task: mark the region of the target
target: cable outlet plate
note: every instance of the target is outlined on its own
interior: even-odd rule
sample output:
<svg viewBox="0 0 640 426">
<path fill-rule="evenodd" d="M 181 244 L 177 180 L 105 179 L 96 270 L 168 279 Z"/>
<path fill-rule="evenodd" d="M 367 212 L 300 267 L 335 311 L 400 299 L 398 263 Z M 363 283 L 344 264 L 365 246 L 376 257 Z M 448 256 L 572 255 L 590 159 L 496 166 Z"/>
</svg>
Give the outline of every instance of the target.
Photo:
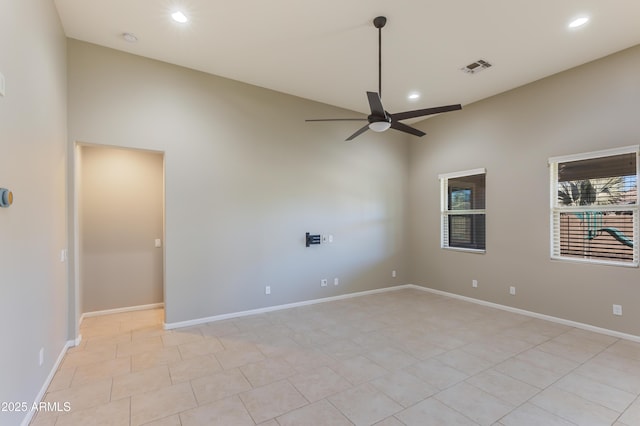
<svg viewBox="0 0 640 426">
<path fill-rule="evenodd" d="M 326 279 L 322 279 L 321 282 L 321 286 L 323 287 L 327 286 L 328 282 L 328 280 Z"/>
<path fill-rule="evenodd" d="M 621 305 L 613 304 L 613 315 L 620 316 L 622 316 L 622 307 Z"/>
</svg>

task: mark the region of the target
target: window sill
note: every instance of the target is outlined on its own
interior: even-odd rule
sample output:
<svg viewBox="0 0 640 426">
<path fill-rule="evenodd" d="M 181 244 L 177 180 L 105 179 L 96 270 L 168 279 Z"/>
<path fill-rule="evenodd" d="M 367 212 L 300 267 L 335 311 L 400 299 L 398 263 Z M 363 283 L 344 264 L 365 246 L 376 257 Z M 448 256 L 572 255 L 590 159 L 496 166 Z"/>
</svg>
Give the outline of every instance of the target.
<svg viewBox="0 0 640 426">
<path fill-rule="evenodd" d="M 611 266 L 631 268 L 638 268 L 639 264 L 634 262 L 619 262 L 613 261 L 595 260 L 575 258 L 566 257 L 558 256 L 551 256 L 551 260 L 556 261 L 572 263 Z"/>
<path fill-rule="evenodd" d="M 481 249 L 462 248 L 456 247 L 441 247 L 442 249 L 460 252 L 464 252 L 480 254 L 485 254 L 487 250 Z"/>
</svg>

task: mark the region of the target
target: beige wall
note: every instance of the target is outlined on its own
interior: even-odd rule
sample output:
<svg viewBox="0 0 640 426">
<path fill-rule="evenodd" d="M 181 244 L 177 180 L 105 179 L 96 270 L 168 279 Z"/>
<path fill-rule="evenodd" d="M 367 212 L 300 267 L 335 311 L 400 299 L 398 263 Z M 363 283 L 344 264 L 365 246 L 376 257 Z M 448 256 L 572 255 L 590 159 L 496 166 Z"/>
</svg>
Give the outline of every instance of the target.
<svg viewBox="0 0 640 426">
<path fill-rule="evenodd" d="M 69 141 L 164 151 L 165 155 L 166 207 L 165 284 L 166 322 L 171 323 L 407 283 L 404 264 L 407 169 L 408 161 L 406 139 L 397 133 L 376 134 L 371 131 L 349 144 L 343 140 L 355 130 L 352 123 L 304 123 L 306 118 L 354 114 L 337 108 L 69 39 Z M 333 234 L 334 243 L 305 249 L 304 232 Z M 332 283 L 337 276 L 341 285 L 320 287 L 320 279 L 327 278 Z M 391 270 L 398 269 L 398 278 L 391 278 Z M 266 285 L 271 286 L 271 295 L 265 296 Z"/>
<path fill-rule="evenodd" d="M 640 47 L 636 47 L 466 107 L 460 113 L 439 116 L 420 124 L 429 131 L 429 140 L 411 142 L 410 184 L 409 201 L 411 239 L 409 249 L 412 267 L 410 282 L 437 289 L 636 335 L 640 335 L 640 271 L 636 268 L 581 264 L 550 260 L 549 173 L 547 162 L 550 157 L 640 144 L 640 82 L 637 71 L 640 66 Z M 485 255 L 440 249 L 439 187 L 438 174 L 465 170 L 486 167 L 487 250 Z M 614 303 L 623 305 L 623 317 L 613 317 L 611 307 Z M 517 295 L 509 296 L 508 286 L 516 286 Z M 480 282 L 476 290 L 470 285 L 473 278 Z"/>
<path fill-rule="evenodd" d="M 547 159 L 552 156 L 637 144 L 638 123 L 635 117 L 639 88 L 633 70 L 638 64 L 638 47 L 468 106 L 459 113 L 439 116 L 419 124 L 429 133 L 426 139 L 406 138 L 395 133 L 369 134 L 349 145 L 340 141 L 353 130 L 346 124 L 304 124 L 305 117 L 345 115 L 349 112 L 224 79 L 70 40 L 70 140 L 166 151 L 167 207 L 166 296 L 168 323 L 410 282 L 468 296 L 633 334 L 639 334 L 640 314 L 628 301 L 638 297 L 638 269 L 551 261 L 549 257 L 549 189 Z M 483 255 L 440 250 L 438 174 L 481 167 L 487 168 L 487 253 Z M 335 244 L 304 249 L 302 237 L 306 231 L 335 234 Z M 341 287 L 319 288 L 319 279 L 340 277 Z M 612 317 L 611 304 L 623 304 L 624 317 Z M 272 296 L 264 296 L 264 285 L 272 286 Z M 401 272 L 396 280 L 390 279 L 391 268 Z M 510 285 L 517 286 L 517 296 L 507 294 Z M 480 281 L 478 289 L 471 289 L 472 278 Z"/>
<path fill-rule="evenodd" d="M 81 263 L 81 289 L 82 313 L 158 303 L 163 302 L 163 248 L 155 248 L 155 239 L 163 240 L 163 157 L 162 153 L 82 145 L 81 150 L 81 163 L 79 208 L 81 249 L 79 258 Z"/>
<path fill-rule="evenodd" d="M 66 246 L 66 193 L 65 189 L 66 161 L 66 42 L 53 2 L 38 0 L 0 1 L 0 71 L 6 78 L 6 96 L 0 98 L 0 186 L 14 190 L 13 207 L 0 209 L 0 335 L 3 343 L 0 352 L 0 401 L 33 402 L 67 341 L 67 263 L 59 261 L 61 252 Z M 25 412 L 0 412 L 0 425 L 18 425 L 25 416 Z M 39 350 L 44 347 L 44 363 L 39 367 Z"/>
</svg>

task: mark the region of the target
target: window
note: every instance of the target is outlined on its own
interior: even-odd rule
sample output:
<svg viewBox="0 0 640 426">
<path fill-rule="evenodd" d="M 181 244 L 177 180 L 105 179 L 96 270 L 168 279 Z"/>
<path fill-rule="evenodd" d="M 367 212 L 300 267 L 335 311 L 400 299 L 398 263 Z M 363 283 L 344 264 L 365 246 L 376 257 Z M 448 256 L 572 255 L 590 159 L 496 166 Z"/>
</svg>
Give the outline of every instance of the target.
<svg viewBox="0 0 640 426">
<path fill-rule="evenodd" d="M 440 175 L 441 189 L 441 247 L 485 252 L 485 169 L 477 169 L 469 171 Z"/>
<path fill-rule="evenodd" d="M 555 259 L 574 260 L 586 262 L 638 266 L 638 197 L 637 193 L 638 165 L 638 146 L 571 156 L 553 158 L 549 159 L 551 178 L 551 257 Z"/>
</svg>

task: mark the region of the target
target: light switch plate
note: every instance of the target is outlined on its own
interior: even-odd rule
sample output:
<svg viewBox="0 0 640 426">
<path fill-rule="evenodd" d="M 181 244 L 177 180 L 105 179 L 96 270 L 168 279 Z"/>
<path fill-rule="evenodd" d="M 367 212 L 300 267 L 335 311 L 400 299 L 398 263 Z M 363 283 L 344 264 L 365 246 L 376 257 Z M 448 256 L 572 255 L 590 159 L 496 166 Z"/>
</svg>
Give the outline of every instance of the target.
<svg viewBox="0 0 640 426">
<path fill-rule="evenodd" d="M 5 78 L 3 74 L 1 72 L 0 74 L 0 96 L 5 96 Z"/>
</svg>

